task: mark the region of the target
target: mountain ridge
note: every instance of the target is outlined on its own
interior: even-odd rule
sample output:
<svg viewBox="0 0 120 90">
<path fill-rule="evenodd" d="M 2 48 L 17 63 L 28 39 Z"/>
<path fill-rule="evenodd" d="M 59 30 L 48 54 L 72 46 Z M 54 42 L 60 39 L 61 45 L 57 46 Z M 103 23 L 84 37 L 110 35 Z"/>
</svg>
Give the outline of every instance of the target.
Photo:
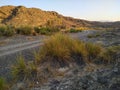
<svg viewBox="0 0 120 90">
<path fill-rule="evenodd" d="M 13 6 L 9 5 L 7 6 L 1 6 L 0 9 L 0 24 L 11 25 L 15 26 L 15 27 L 24 25 L 37 26 L 43 26 L 47 24 L 48 24 L 59 27 L 63 28 L 80 27 L 108 27 L 112 25 L 112 27 L 115 23 L 115 26 L 119 26 L 120 28 L 120 23 L 119 21 L 115 22 L 105 22 L 91 21 L 80 19 L 78 19 L 71 17 L 64 16 L 54 11 L 45 11 L 38 8 L 27 8 L 24 6 Z"/>
</svg>

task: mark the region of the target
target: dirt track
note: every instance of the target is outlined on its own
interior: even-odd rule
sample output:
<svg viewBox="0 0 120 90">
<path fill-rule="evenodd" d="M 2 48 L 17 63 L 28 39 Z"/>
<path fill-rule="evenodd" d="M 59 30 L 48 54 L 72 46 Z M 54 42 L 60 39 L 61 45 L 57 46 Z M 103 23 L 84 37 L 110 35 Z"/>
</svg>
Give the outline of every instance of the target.
<svg viewBox="0 0 120 90">
<path fill-rule="evenodd" d="M 33 56 L 34 51 L 39 49 L 39 46 L 43 44 L 42 42 L 44 39 L 44 37 L 40 36 L 32 37 L 32 35 L 30 40 L 28 36 L 14 36 L 16 37 L 5 38 L 1 40 L 0 41 L 5 42 L 7 41 L 8 42 L 3 45 L 0 45 L 0 76 L 4 76 L 6 77 L 9 73 L 10 68 L 15 62 L 16 64 L 17 56 L 18 58 L 21 54 L 24 58 L 25 57 L 26 60 L 29 61 L 33 60 L 34 56 L 34 54 Z"/>
</svg>

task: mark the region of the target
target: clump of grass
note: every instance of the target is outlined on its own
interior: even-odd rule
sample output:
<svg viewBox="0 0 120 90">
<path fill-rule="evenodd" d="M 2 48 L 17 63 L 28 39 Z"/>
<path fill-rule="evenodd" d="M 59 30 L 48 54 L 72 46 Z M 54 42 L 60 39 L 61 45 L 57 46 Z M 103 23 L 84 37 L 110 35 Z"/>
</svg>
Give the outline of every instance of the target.
<svg viewBox="0 0 120 90">
<path fill-rule="evenodd" d="M 119 58 L 120 50 L 120 46 L 111 46 L 107 48 L 100 54 L 100 58 L 105 62 L 112 63 L 116 62 Z"/>
<path fill-rule="evenodd" d="M 44 46 L 42 48 L 39 53 L 38 55 L 37 53 L 37 61 L 44 62 L 52 62 L 53 67 L 54 65 L 59 66 L 65 66 L 70 64 L 68 63 L 75 61 L 73 62 L 79 63 L 83 62 L 82 63 L 86 62 L 90 61 L 89 62 L 93 60 L 98 57 L 98 56 L 102 50 L 102 47 L 98 45 L 87 43 L 85 43 L 81 41 L 73 39 L 64 34 L 60 33 L 56 34 L 52 36 L 51 37 L 51 38 L 46 41 L 45 42 Z M 39 55 L 39 59 L 38 57 Z"/>
<path fill-rule="evenodd" d="M 40 62 L 40 54 L 39 56 L 40 51 L 39 49 L 39 51 L 35 52 L 37 51 L 34 51 L 34 56 L 35 60 L 34 61 L 36 65 Z"/>
<path fill-rule="evenodd" d="M 25 64 L 25 60 L 21 55 L 18 59 L 16 64 L 12 67 L 12 71 L 13 77 L 17 80 L 24 81 L 22 80 L 26 80 L 29 79 L 27 80 L 34 78 L 35 78 L 35 76 L 37 72 L 37 68 L 34 63 L 28 63 L 30 64 L 26 63 Z"/>
<path fill-rule="evenodd" d="M 55 34 L 57 35 L 51 36 L 51 38 L 49 40 L 45 41 L 45 43 L 42 49 L 41 50 L 40 54 L 38 54 L 42 57 L 40 58 L 43 59 L 48 60 L 49 58 L 49 62 L 51 60 L 56 60 L 62 64 L 62 62 L 68 62 L 66 61 L 70 59 L 70 51 L 69 46 L 66 45 L 71 45 L 71 39 L 64 35 L 60 34 Z"/>
<path fill-rule="evenodd" d="M 9 90 L 8 87 L 8 85 L 6 83 L 4 78 L 0 77 L 0 90 Z"/>
<path fill-rule="evenodd" d="M 101 45 L 90 43 L 86 43 L 86 49 L 88 53 L 88 60 L 90 61 L 96 59 L 98 56 L 99 58 L 99 56 L 103 51 L 103 47 Z"/>
<path fill-rule="evenodd" d="M 23 57 L 20 56 L 17 61 L 16 66 L 15 64 L 12 68 L 12 73 L 15 78 L 19 80 L 26 78 L 27 74 L 27 67 Z"/>
<path fill-rule="evenodd" d="M 30 35 L 32 35 L 34 32 L 33 28 L 29 26 L 20 26 L 22 27 L 18 27 L 16 30 L 17 34 Z"/>
</svg>

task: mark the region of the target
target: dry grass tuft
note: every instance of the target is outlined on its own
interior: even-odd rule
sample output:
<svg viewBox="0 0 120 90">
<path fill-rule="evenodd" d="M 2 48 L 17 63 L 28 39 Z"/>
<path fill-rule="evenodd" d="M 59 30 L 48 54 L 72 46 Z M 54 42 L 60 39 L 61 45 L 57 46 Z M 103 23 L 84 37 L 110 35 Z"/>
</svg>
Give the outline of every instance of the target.
<svg viewBox="0 0 120 90">
<path fill-rule="evenodd" d="M 34 63 L 26 63 L 24 58 L 21 56 L 19 57 L 18 58 L 17 63 L 12 67 L 12 71 L 13 77 L 17 80 L 23 81 L 26 80 L 30 80 L 35 77 L 35 76 L 37 73 L 37 68 Z"/>
<path fill-rule="evenodd" d="M 4 78 L 0 77 L 0 90 L 9 90 L 7 83 L 6 83 Z"/>
<path fill-rule="evenodd" d="M 96 59 L 102 51 L 103 50 L 102 46 L 89 43 L 85 43 L 79 40 L 77 40 L 73 39 L 66 35 L 61 33 L 57 33 L 59 34 L 56 34 L 50 37 L 50 39 L 46 40 L 44 45 L 41 49 L 40 52 L 35 55 L 37 61 L 40 62 L 47 62 L 51 63 L 52 66 L 59 66 L 57 67 L 61 66 L 63 67 L 65 66 L 70 64 L 68 63 L 75 62 L 78 64 L 88 63 L 94 61 L 94 59 Z"/>
</svg>

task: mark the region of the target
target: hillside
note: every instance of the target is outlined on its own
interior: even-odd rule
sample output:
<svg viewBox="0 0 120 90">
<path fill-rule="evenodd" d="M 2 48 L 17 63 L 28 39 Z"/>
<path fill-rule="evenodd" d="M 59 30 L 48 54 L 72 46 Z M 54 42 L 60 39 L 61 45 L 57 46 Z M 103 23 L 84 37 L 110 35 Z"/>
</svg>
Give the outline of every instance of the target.
<svg viewBox="0 0 120 90">
<path fill-rule="evenodd" d="M 48 24 L 52 26 L 56 26 L 65 29 L 63 28 L 79 27 L 77 28 L 82 27 L 91 27 L 93 28 L 95 27 L 110 28 L 108 27 L 113 28 L 120 28 L 120 24 L 119 20 L 118 22 L 103 22 L 89 21 L 80 19 L 76 19 L 71 17 L 67 17 L 57 13 L 58 12 L 52 11 L 44 11 L 40 9 L 34 8 L 27 8 L 23 6 L 3 6 L 1 7 L 0 8 L 0 24 L 11 25 L 12 25 L 16 27 L 25 25 L 34 26 L 43 26 Z"/>
<path fill-rule="evenodd" d="M 56 12 L 52 11 L 44 11 L 40 9 L 34 8 L 27 8 L 23 6 L 4 6 L 0 7 L 0 23 L 3 24 L 11 25 L 16 26 L 27 25 L 38 26 L 42 26 L 46 24 L 56 25 L 62 27 L 72 27 L 87 26 L 91 26 L 89 22 L 84 20 L 76 19 L 69 17 L 65 17 L 61 15 Z"/>
</svg>

